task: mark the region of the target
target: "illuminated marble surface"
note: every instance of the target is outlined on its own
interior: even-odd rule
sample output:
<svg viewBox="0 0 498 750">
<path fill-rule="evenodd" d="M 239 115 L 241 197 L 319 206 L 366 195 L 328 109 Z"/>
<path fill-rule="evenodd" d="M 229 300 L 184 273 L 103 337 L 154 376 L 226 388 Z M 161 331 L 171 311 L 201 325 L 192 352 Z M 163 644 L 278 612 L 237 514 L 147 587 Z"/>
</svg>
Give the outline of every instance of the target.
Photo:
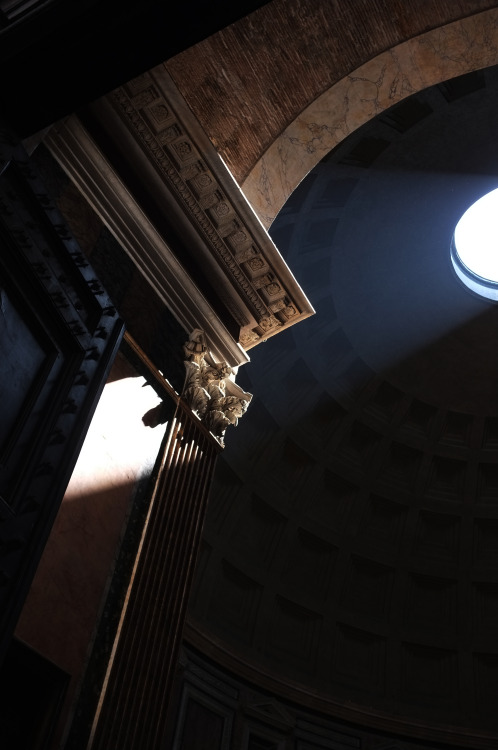
<svg viewBox="0 0 498 750">
<path fill-rule="evenodd" d="M 369 61 L 334 85 L 314 101 L 290 124 L 261 157 L 241 186 L 243 191 L 264 225 L 269 227 L 283 204 L 306 175 L 327 153 L 358 127 L 411 94 L 459 75 L 498 63 L 498 9 L 492 9 L 419 36 L 381 54 Z"/>
</svg>

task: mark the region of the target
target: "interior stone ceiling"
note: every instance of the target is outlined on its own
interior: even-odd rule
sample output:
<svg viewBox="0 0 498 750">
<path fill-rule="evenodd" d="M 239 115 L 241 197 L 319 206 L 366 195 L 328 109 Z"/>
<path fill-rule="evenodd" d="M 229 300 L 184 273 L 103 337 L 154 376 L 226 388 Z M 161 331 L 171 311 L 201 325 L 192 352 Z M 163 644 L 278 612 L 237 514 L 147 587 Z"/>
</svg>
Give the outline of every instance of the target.
<svg viewBox="0 0 498 750">
<path fill-rule="evenodd" d="M 346 139 L 314 169 L 287 202 L 270 231 L 318 314 L 252 351 L 252 362 L 240 371 L 238 381 L 256 395 L 245 418 L 229 435 L 212 494 L 189 618 L 191 628 L 201 631 L 224 653 L 279 681 L 282 687 L 296 685 L 336 713 L 347 707 L 372 716 L 393 717 L 413 726 L 460 727 L 462 744 L 478 747 L 472 735 L 497 731 L 498 640 L 498 306 L 472 295 L 457 279 L 448 257 L 452 233 L 460 216 L 473 201 L 498 185 L 498 71 L 492 67 L 423 91 L 384 113 Z"/>
</svg>

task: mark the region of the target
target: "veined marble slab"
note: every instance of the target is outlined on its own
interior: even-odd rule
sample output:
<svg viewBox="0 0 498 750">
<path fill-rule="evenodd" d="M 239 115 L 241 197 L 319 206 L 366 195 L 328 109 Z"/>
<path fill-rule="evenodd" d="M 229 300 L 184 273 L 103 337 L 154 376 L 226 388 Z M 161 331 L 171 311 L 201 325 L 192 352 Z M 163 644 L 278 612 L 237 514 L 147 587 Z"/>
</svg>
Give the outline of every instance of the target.
<svg viewBox="0 0 498 750">
<path fill-rule="evenodd" d="M 269 227 L 285 202 L 304 177 L 327 153 L 352 132 L 373 117 L 409 96 L 423 89 L 475 70 L 498 64 L 498 9 L 491 10 L 460 20 L 418 36 L 375 57 L 332 86 L 315 100 L 286 128 L 261 157 L 240 187 L 265 227 Z"/>
</svg>

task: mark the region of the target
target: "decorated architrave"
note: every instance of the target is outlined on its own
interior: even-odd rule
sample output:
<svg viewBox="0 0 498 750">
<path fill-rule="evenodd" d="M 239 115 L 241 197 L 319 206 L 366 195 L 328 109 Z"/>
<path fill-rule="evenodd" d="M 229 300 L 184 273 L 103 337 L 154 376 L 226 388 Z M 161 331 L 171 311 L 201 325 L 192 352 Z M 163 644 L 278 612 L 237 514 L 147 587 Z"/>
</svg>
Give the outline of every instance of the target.
<svg viewBox="0 0 498 750">
<path fill-rule="evenodd" d="M 73 116 L 53 127 L 45 142 L 72 179 L 186 330 L 200 327 L 207 334 L 215 358 L 234 367 L 248 361 L 247 350 L 314 313 L 312 306 L 222 160 L 178 92 L 163 65 L 131 81 L 95 103 L 77 118 Z"/>
</svg>

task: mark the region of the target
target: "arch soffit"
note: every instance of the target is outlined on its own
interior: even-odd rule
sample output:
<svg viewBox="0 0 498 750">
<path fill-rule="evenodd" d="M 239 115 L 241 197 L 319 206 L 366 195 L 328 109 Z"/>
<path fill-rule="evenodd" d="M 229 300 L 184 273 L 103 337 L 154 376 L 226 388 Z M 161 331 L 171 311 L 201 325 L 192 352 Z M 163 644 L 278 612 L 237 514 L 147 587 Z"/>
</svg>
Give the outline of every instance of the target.
<svg viewBox="0 0 498 750">
<path fill-rule="evenodd" d="M 398 45 L 373 58 L 339 81 L 318 97 L 284 130 L 259 159 L 241 186 L 246 197 L 266 228 L 270 226 L 278 212 L 301 181 L 322 158 L 347 136 L 370 119 L 407 97 L 428 87 L 475 70 L 498 64 L 498 9 L 492 9 L 425 33 Z"/>
</svg>

